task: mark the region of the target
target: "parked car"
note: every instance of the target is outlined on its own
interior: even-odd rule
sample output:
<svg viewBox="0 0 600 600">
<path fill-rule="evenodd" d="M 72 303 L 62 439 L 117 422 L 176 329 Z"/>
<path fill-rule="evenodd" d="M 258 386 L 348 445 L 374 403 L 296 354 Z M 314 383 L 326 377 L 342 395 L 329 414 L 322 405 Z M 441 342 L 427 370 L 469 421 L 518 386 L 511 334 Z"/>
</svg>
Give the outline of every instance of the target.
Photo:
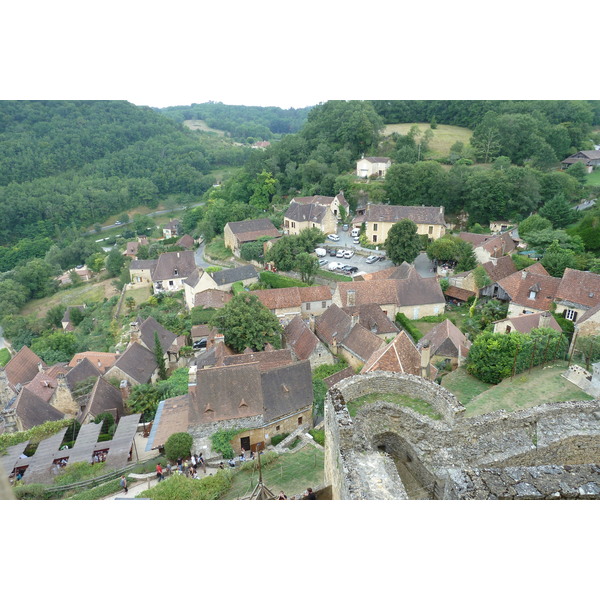
<svg viewBox="0 0 600 600">
<path fill-rule="evenodd" d="M 384 255 L 382 255 L 378 257 L 379 262 L 380 261 L 382 261 L 386 260 L 386 256 Z"/>
<path fill-rule="evenodd" d="M 116 220 L 115 225 L 121 225 L 122 223 L 121 221 L 117 221 Z"/>
<path fill-rule="evenodd" d="M 331 271 L 334 271 L 343 267 L 343 264 L 338 262 L 332 261 L 334 262 L 329 263 L 328 269 Z"/>
<path fill-rule="evenodd" d="M 343 256 L 345 259 L 349 259 L 353 257 L 354 255 L 354 251 L 350 250 L 346 250 L 345 252 L 344 250 Z"/>
<path fill-rule="evenodd" d="M 370 255 L 372 256 L 367 257 L 366 262 L 367 264 L 371 264 L 377 262 L 379 259 L 379 257 L 375 255 Z"/>
<path fill-rule="evenodd" d="M 325 248 L 316 248 L 315 250 L 315 254 L 319 257 L 323 257 L 326 256 L 327 252 Z"/>
<path fill-rule="evenodd" d="M 344 231 L 348 231 L 349 227 L 348 224 L 344 224 L 342 227 L 343 232 Z"/>
<path fill-rule="evenodd" d="M 336 249 L 333 248 L 329 250 L 329 255 L 333 257 L 337 256 L 336 255 L 336 251 L 337 253 Z"/>
<path fill-rule="evenodd" d="M 350 267 L 347 271 L 349 274 L 353 274 L 357 272 L 358 272 L 358 268 L 355 266 L 350 266 Z"/>
<path fill-rule="evenodd" d="M 354 237 L 352 240 L 354 244 L 360 244 L 360 239 L 358 237 Z"/>
<path fill-rule="evenodd" d="M 340 237 L 336 234 L 329 234 L 327 237 L 327 239 L 334 241 L 336 241 L 336 242 L 340 240 Z"/>
<path fill-rule="evenodd" d="M 193 344 L 193 349 L 197 350 L 199 349 L 206 348 L 207 344 L 207 339 L 200 339 L 202 340 L 195 341 Z"/>
<path fill-rule="evenodd" d="M 338 249 L 336 253 L 336 257 L 339 258 L 343 258 L 344 256 L 345 251 L 342 249 Z"/>
<path fill-rule="evenodd" d="M 328 264 L 328 261 L 325 259 L 320 259 L 319 262 L 319 266 L 323 267 L 324 266 Z"/>
</svg>

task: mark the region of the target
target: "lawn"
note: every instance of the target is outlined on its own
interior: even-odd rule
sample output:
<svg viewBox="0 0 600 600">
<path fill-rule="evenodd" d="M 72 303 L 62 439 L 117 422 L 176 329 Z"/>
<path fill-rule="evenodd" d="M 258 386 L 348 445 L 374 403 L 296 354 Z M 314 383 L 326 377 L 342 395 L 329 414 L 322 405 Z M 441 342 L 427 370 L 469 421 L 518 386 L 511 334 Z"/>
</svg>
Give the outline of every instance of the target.
<svg viewBox="0 0 600 600">
<path fill-rule="evenodd" d="M 451 147 L 455 142 L 459 141 L 463 142 L 466 147 L 469 143 L 472 134 L 472 130 L 462 127 L 448 125 L 438 124 L 437 128 L 433 130 L 434 136 L 429 145 L 429 153 L 433 157 L 443 157 L 448 156 Z M 413 125 L 417 125 L 422 133 L 431 127 L 429 123 L 401 123 L 399 124 L 390 124 L 385 126 L 384 135 L 388 136 L 395 132 L 405 136 Z"/>
<path fill-rule="evenodd" d="M 205 252 L 206 256 L 210 257 L 216 260 L 226 260 L 233 256 L 231 250 L 224 245 L 224 241 L 223 237 L 217 237 L 207 244 L 205 248 Z"/>
<path fill-rule="evenodd" d="M 1 348 L 0 351 L 0 366 L 5 366 L 9 361 L 11 357 L 9 350 L 6 348 Z"/>
<path fill-rule="evenodd" d="M 86 304 L 102 301 L 105 297 L 109 298 L 120 293 L 111 283 L 116 279 L 109 279 L 98 282 L 89 282 L 77 287 L 60 290 L 52 296 L 39 299 L 33 300 L 24 305 L 19 314 L 24 315 L 36 314 L 38 318 L 44 317 L 49 309 L 61 303 L 66 306 Z"/>
<path fill-rule="evenodd" d="M 593 185 L 600 186 L 600 169 L 596 168 L 593 172 L 587 175 L 586 185 Z"/>
<path fill-rule="evenodd" d="M 273 462 L 262 468 L 263 483 L 276 495 L 281 489 L 289 496 L 300 494 L 308 487 L 318 488 L 324 483 L 324 451 L 309 445 L 295 453 L 282 454 Z M 236 499 L 248 496 L 252 493 L 258 481 L 258 471 L 244 470 L 235 473 L 231 489 L 220 499 Z"/>
<path fill-rule="evenodd" d="M 436 420 L 440 419 L 441 415 L 434 410 L 428 403 L 423 400 L 400 394 L 384 393 L 375 392 L 358 398 L 352 401 L 347 404 L 348 410 L 351 417 L 355 416 L 362 406 L 366 404 L 374 403 L 379 401 L 392 403 L 412 409 L 419 413 Z"/>
<path fill-rule="evenodd" d="M 461 404 L 467 406 L 472 399 L 494 386 L 480 381 L 474 377 L 468 374 L 464 368 L 459 368 L 446 375 L 443 376 L 441 385 L 453 394 L 454 394 Z"/>
<path fill-rule="evenodd" d="M 142 286 L 127 290 L 125 294 L 125 298 L 129 297 L 133 297 L 135 301 L 137 306 L 141 304 L 147 300 L 151 295 L 151 286 L 148 284 Z"/>
</svg>

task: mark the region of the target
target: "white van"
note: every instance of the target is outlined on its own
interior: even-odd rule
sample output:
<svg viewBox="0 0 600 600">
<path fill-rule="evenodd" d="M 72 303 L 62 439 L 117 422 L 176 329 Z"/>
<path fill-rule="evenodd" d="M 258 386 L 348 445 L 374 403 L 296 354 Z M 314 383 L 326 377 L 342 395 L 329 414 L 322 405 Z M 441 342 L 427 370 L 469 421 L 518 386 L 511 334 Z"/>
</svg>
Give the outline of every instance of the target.
<svg viewBox="0 0 600 600">
<path fill-rule="evenodd" d="M 323 257 L 326 256 L 327 252 L 325 248 L 316 248 L 315 250 L 315 254 L 319 257 Z"/>
<path fill-rule="evenodd" d="M 352 237 L 358 237 L 360 234 L 360 229 L 358 228 L 354 228 L 351 232 Z"/>
</svg>

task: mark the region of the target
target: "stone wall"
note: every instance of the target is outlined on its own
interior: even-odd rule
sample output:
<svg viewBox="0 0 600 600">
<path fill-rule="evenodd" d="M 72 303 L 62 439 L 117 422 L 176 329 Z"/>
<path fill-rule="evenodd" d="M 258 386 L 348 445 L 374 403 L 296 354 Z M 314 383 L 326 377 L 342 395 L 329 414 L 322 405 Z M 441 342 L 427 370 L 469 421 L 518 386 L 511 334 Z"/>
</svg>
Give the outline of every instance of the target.
<svg viewBox="0 0 600 600">
<path fill-rule="evenodd" d="M 549 404 L 511 413 L 499 411 L 478 417 L 456 419 L 464 410 L 455 398 L 438 385 L 414 375 L 375 372 L 346 379 L 329 390 L 325 405 L 326 454 L 325 475 L 331 485 L 333 499 L 382 498 L 404 498 L 406 493 L 395 468 L 391 470 L 389 454 L 402 461 L 411 473 L 425 488 L 438 491 L 436 497 L 470 497 L 466 491 L 474 486 L 475 475 L 466 475 L 478 469 L 502 470 L 518 468 L 537 469 L 531 472 L 541 478 L 531 497 L 565 497 L 557 486 L 559 471 L 554 471 L 544 484 L 545 470 L 554 465 L 568 473 L 570 466 L 595 465 L 600 455 L 600 400 Z M 364 406 L 354 419 L 350 417 L 345 403 L 373 392 L 398 392 L 425 400 L 444 416 L 438 422 L 396 404 L 380 402 Z M 580 484 L 594 491 L 593 483 L 600 485 L 600 472 L 589 468 L 587 472 L 591 480 Z M 507 489 L 505 497 L 525 497 L 528 485 Z M 530 485 L 529 478 L 518 480 Z M 589 491 L 577 497 L 589 497 Z M 489 498 L 497 493 L 489 491 Z"/>
</svg>

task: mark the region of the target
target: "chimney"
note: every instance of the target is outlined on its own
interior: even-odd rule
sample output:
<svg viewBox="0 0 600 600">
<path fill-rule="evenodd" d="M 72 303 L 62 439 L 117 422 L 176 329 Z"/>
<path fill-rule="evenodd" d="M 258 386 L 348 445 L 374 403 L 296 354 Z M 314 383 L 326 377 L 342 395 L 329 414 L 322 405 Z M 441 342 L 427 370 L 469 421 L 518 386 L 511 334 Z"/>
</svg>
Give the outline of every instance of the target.
<svg viewBox="0 0 600 600">
<path fill-rule="evenodd" d="M 314 315 L 310 314 L 308 318 L 308 326 L 310 330 L 314 333 L 315 329 L 315 320 Z"/>
<path fill-rule="evenodd" d="M 189 369 L 188 374 L 188 389 L 190 388 L 194 388 L 196 387 L 197 377 L 197 367 L 196 365 L 192 365 Z"/>
<path fill-rule="evenodd" d="M 332 341 L 331 347 L 330 349 L 333 355 L 337 356 L 338 349 L 337 346 L 337 340 L 334 334 Z"/>
<path fill-rule="evenodd" d="M 546 312 L 541 313 L 539 319 L 539 327 L 542 328 L 547 328 L 551 327 L 550 322 L 551 316 L 549 312 L 545 311 Z"/>
<path fill-rule="evenodd" d="M 43 366 L 42 362 L 39 362 L 37 366 L 38 366 L 38 371 L 41 372 L 43 371 Z"/>
<path fill-rule="evenodd" d="M 355 290 L 348 290 L 347 293 L 347 306 L 354 306 L 356 305 L 356 301 L 355 294 L 356 294 Z"/>
<path fill-rule="evenodd" d="M 527 272 L 528 271 L 525 270 L 521 271 L 522 275 L 522 279 L 525 279 L 527 276 Z"/>
<path fill-rule="evenodd" d="M 421 350 L 421 376 L 425 378 L 429 379 L 430 375 L 430 353 L 431 351 L 430 346 L 430 342 L 427 340 L 425 340 L 422 345 Z"/>
<path fill-rule="evenodd" d="M 130 390 L 129 389 L 129 383 L 126 379 L 122 380 L 121 381 L 119 386 L 120 390 L 122 399 L 124 402 L 128 399 Z"/>
<path fill-rule="evenodd" d="M 351 326 L 353 327 L 358 323 L 359 319 L 359 318 L 357 313 L 353 313 L 350 315 L 351 319 Z"/>
</svg>

